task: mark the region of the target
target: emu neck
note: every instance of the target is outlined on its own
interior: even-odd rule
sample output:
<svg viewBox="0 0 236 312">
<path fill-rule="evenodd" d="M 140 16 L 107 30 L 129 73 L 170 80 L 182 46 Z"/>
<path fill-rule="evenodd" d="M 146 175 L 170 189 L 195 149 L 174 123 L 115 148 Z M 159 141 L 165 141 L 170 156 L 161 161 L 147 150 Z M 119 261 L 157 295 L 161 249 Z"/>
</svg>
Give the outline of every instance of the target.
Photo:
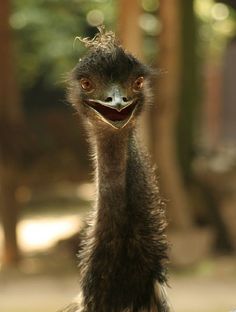
<svg viewBox="0 0 236 312">
<path fill-rule="evenodd" d="M 114 182 L 118 181 L 125 176 L 125 172 L 127 161 L 128 143 L 129 145 L 130 134 L 129 132 L 120 134 L 115 132 L 103 137 L 102 135 L 98 136 L 96 141 L 96 145 L 97 151 L 96 150 L 97 158 L 97 164 L 96 164 L 99 182 L 101 187 L 101 182 L 107 184 L 108 182 L 110 187 L 116 184 Z M 112 181 L 113 183 L 110 183 Z"/>
<path fill-rule="evenodd" d="M 134 131 L 127 129 L 126 131 L 105 133 L 97 132 L 96 139 L 93 143 L 95 150 L 95 157 L 97 188 L 96 216 L 91 223 L 89 234 L 88 252 L 81 272 L 85 272 L 83 280 L 85 301 L 88 307 L 87 311 L 103 312 L 108 311 L 157 311 L 154 292 L 154 280 L 165 281 L 165 274 L 163 261 L 166 257 L 166 245 L 163 233 L 165 225 L 162 210 L 157 207 L 159 200 L 159 191 L 152 171 L 146 160 L 145 155 L 137 146 Z M 151 309 L 152 303 L 156 307 Z"/>
<path fill-rule="evenodd" d="M 129 130 L 125 133 L 119 133 L 118 131 L 110 133 L 106 136 L 98 135 L 96 142 L 96 164 L 97 186 L 97 199 L 98 217 L 101 213 L 103 218 L 108 215 L 119 216 L 126 207 L 126 177 L 128 157 L 128 147 L 132 134 Z"/>
</svg>

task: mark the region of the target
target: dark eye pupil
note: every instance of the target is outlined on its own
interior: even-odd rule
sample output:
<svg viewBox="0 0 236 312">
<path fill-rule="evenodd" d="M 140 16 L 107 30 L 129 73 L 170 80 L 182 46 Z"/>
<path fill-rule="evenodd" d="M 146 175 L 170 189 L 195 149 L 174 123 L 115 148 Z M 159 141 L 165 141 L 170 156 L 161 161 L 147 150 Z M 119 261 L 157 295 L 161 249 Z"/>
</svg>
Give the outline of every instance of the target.
<svg viewBox="0 0 236 312">
<path fill-rule="evenodd" d="M 92 85 L 90 81 L 85 79 L 83 79 L 79 82 L 81 83 L 81 87 L 85 90 L 87 90 L 91 89 Z"/>
<path fill-rule="evenodd" d="M 84 87 L 87 87 L 91 84 L 87 81 L 84 81 L 83 84 Z"/>
<path fill-rule="evenodd" d="M 138 90 L 140 90 L 142 88 L 143 84 L 143 78 L 141 77 L 137 79 L 134 84 L 134 88 Z"/>
</svg>

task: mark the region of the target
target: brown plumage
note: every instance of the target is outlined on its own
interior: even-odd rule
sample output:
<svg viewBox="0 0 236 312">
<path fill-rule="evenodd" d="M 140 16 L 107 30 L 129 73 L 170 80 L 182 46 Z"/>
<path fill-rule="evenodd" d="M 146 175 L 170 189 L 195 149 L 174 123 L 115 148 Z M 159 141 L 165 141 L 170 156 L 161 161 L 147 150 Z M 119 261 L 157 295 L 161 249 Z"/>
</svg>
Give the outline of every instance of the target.
<svg viewBox="0 0 236 312">
<path fill-rule="evenodd" d="M 113 32 L 106 32 L 102 27 L 94 39 L 80 39 L 88 48 L 88 52 L 78 63 L 71 75 L 69 90 L 69 99 L 84 121 L 93 153 L 93 159 L 97 191 L 94 212 L 87 229 L 79 256 L 81 272 L 80 283 L 81 290 L 77 299 L 64 311 L 71 312 L 168 312 L 169 308 L 164 289 L 166 281 L 167 243 L 165 233 L 166 224 L 165 211 L 165 205 L 161 198 L 155 173 L 150 163 L 149 158 L 140 146 L 136 137 L 136 124 L 139 116 L 152 99 L 150 86 L 151 70 L 125 51 L 116 40 Z"/>
</svg>

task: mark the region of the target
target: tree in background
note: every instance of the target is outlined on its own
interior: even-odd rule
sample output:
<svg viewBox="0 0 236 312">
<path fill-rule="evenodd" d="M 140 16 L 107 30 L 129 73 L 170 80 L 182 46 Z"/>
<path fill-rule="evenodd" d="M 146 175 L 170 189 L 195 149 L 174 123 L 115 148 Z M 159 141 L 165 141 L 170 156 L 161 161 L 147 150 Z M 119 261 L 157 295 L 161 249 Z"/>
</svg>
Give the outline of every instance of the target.
<svg viewBox="0 0 236 312">
<path fill-rule="evenodd" d="M 141 12 L 141 7 L 139 1 L 134 0 L 128 1 L 124 0 L 120 0 L 119 3 L 118 33 L 121 42 L 124 47 L 138 57 L 141 58 L 143 57 L 142 52 L 142 47 L 143 35 L 139 25 L 139 20 Z"/>
<path fill-rule="evenodd" d="M 14 265 L 19 259 L 19 255 L 17 243 L 16 229 L 18 212 L 16 199 L 15 198 L 15 191 L 17 183 L 17 158 L 19 151 L 19 126 L 22 121 L 22 112 L 20 107 L 19 94 L 14 67 L 14 63 L 11 40 L 11 33 L 9 25 L 10 7 L 10 1 L 1 1 L 0 4 L 0 66 L 1 70 L 0 83 L 0 192 L 0 208 L 4 237 L 4 241 L 3 264 L 8 265 Z"/>
<path fill-rule="evenodd" d="M 200 113 L 199 104 L 200 104 L 199 91 L 197 80 L 198 75 L 197 68 L 199 65 L 197 54 L 197 31 L 196 18 L 194 12 L 194 0 L 187 1 L 181 0 L 180 3 L 179 27 L 181 34 L 180 41 L 180 58 L 179 60 L 181 68 L 179 79 L 180 79 L 179 88 L 179 107 L 177 127 L 178 131 L 177 136 L 178 143 L 177 154 L 186 185 L 191 181 L 192 169 L 191 167 L 194 156 L 194 146 L 196 127 L 199 117 L 199 111 Z"/>
<path fill-rule="evenodd" d="M 159 105 L 154 107 L 155 111 L 153 115 L 153 125 L 155 133 L 155 156 L 159 167 L 162 184 L 166 196 L 170 201 L 169 203 L 171 224 L 180 229 L 186 229 L 192 226 L 192 218 L 190 212 L 190 205 L 186 190 L 179 160 L 177 154 L 178 148 L 176 140 L 176 136 L 180 109 L 179 103 L 180 99 L 181 77 L 181 43 L 182 37 L 181 32 L 180 21 L 181 1 L 172 0 L 166 1 L 162 0 L 160 3 L 160 17 L 162 24 L 162 31 L 159 40 L 160 48 L 160 55 L 158 64 L 162 72 L 160 78 L 157 83 L 157 88 L 156 97 Z"/>
<path fill-rule="evenodd" d="M 76 134 L 70 122 L 65 121 L 64 87 L 62 82 L 66 73 L 71 69 L 83 52 L 78 41 L 73 49 L 74 36 L 86 36 L 93 37 L 99 24 L 104 23 L 108 29 L 116 29 L 124 46 L 141 59 L 145 57 L 148 63 L 157 64 L 161 71 L 157 81 L 155 106 L 146 114 L 144 122 L 146 130 L 141 132 L 153 154 L 160 171 L 162 188 L 168 201 L 171 222 L 177 229 L 190 229 L 197 219 L 192 210 L 191 188 L 196 186 L 192 169 L 192 163 L 198 148 L 196 144 L 196 128 L 200 127 L 200 119 L 198 113 L 199 96 L 197 51 L 200 55 L 201 61 L 210 57 L 202 52 L 203 48 L 210 50 L 208 43 L 209 36 L 215 39 L 216 29 L 222 21 L 212 23 L 212 8 L 215 4 L 209 0 L 175 0 L 129 0 L 96 0 L 86 1 L 82 0 L 60 1 L 49 0 L 39 2 L 12 0 L 13 8 L 10 17 L 10 24 L 15 36 L 16 58 L 26 123 L 32 134 L 36 128 L 35 146 L 28 144 L 34 152 L 26 159 L 27 171 L 26 175 L 32 175 L 37 158 L 41 158 L 41 165 L 46 163 L 49 158 L 55 165 L 55 172 L 62 172 L 62 166 L 55 159 L 65 161 L 68 146 L 77 146 L 69 151 L 75 156 L 73 162 L 70 156 L 64 165 L 66 170 L 64 178 L 71 179 L 68 167 L 72 167 L 74 182 L 82 172 L 75 170 L 75 163 L 79 163 L 78 155 L 83 155 L 77 136 L 71 141 L 67 138 Z M 0 139 L 2 195 L 1 200 L 9 201 L 8 205 L 1 205 L 1 207 L 16 207 L 14 194 L 17 183 L 18 170 L 16 164 L 22 162 L 17 160 L 20 149 L 18 142 L 20 137 L 19 125 L 22 114 L 19 103 L 19 94 L 14 72 L 13 60 L 11 56 L 10 35 L 8 22 L 9 16 L 9 1 L 0 4 L 1 41 L 0 46 L 2 58 L 0 62 L 3 69 L 0 81 L 1 102 L 0 107 Z M 6 219 L 13 232 L 7 235 L 12 237 L 11 242 L 15 241 L 16 208 L 5 210 Z M 52 126 L 55 120 L 66 126 L 68 137 L 63 138 L 67 145 L 61 147 L 63 128 L 56 123 Z M 40 181 L 46 181 L 42 169 L 34 176 Z M 218 40 L 217 47 L 211 43 L 212 50 L 216 51 L 223 42 Z M 200 30 L 204 42 L 197 41 Z M 215 204 L 210 203 L 208 211 L 213 211 Z M 56 134 L 57 142 L 52 136 L 52 127 Z M 49 128 L 42 125 L 46 118 Z M 220 36 L 225 40 L 225 35 L 223 31 Z M 50 180 L 54 181 L 50 170 Z M 196 25 L 196 16 L 200 23 Z M 58 113 L 63 106 L 60 117 Z M 13 215 L 10 219 L 10 211 Z M 70 117 L 71 112 L 67 111 Z M 49 109 L 51 114 L 49 119 Z"/>
</svg>

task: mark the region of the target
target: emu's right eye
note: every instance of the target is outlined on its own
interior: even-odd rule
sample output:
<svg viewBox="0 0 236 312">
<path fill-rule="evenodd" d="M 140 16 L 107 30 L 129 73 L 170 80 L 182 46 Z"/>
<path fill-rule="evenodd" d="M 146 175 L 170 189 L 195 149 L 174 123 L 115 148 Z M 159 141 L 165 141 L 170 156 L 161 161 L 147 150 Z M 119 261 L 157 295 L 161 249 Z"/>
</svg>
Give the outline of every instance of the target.
<svg viewBox="0 0 236 312">
<path fill-rule="evenodd" d="M 144 77 L 141 76 L 139 77 L 134 81 L 133 86 L 133 91 L 138 92 L 142 90 L 144 83 Z"/>
<path fill-rule="evenodd" d="M 90 92 L 94 90 L 94 86 L 92 82 L 87 78 L 81 78 L 79 82 L 82 89 L 87 92 Z"/>
</svg>

